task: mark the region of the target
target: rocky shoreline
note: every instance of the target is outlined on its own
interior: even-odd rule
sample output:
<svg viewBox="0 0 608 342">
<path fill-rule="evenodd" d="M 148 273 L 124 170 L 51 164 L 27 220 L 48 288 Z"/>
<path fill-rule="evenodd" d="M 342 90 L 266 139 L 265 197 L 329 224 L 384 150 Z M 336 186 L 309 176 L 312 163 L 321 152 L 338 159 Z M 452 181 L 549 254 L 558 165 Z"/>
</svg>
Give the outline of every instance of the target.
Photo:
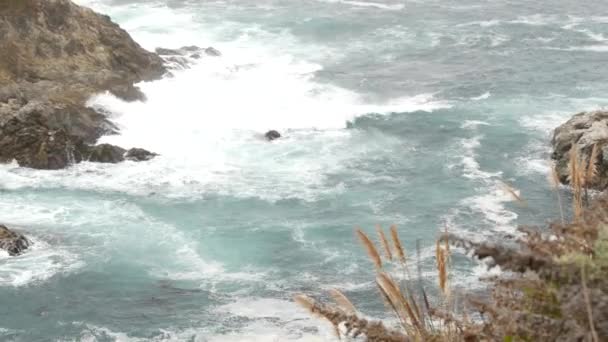
<svg viewBox="0 0 608 342">
<path fill-rule="evenodd" d="M 0 163 L 18 162 L 19 166 L 44 170 L 62 169 L 83 161 L 106 163 L 116 163 L 124 161 L 147 161 L 158 155 L 139 147 L 125 148 L 108 144 L 96 144 L 100 136 L 118 133 L 119 129 L 102 113 L 87 106 L 87 100 L 95 94 L 108 92 L 125 101 L 146 101 L 145 96 L 135 84 L 144 81 L 152 81 L 172 76 L 171 70 L 188 68 L 193 62 L 205 56 L 214 57 L 221 56 L 221 52 L 211 47 L 205 48 L 191 46 L 174 49 L 159 48 L 154 52 L 147 51 L 138 44 L 109 17 L 75 4 L 69 0 L 2 0 L 0 4 Z M 0 224 L 0 249 L 8 252 L 10 256 L 19 255 L 32 244 L 26 237 Z"/>
<path fill-rule="evenodd" d="M 123 156 L 108 159 L 100 157 L 107 148 L 94 145 L 100 136 L 117 132 L 117 128 L 102 114 L 86 106 L 87 99 L 94 94 L 107 91 L 127 101 L 144 100 L 144 95 L 134 84 L 138 82 L 156 80 L 166 74 L 167 70 L 161 57 L 140 47 L 131 37 L 108 17 L 77 5 L 68 0 L 11 0 L 0 3 L 0 41 L 3 47 L 0 52 L 0 162 L 16 161 L 21 166 L 39 169 L 59 169 L 84 160 L 114 162 L 122 160 Z"/>
</svg>

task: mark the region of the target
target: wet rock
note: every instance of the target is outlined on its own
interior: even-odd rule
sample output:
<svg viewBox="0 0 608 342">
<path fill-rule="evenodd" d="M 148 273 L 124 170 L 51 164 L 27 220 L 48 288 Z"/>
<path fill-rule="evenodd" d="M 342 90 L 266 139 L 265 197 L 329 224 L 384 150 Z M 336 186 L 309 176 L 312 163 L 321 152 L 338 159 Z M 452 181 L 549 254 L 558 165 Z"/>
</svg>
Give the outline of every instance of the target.
<svg viewBox="0 0 608 342">
<path fill-rule="evenodd" d="M 120 147 L 114 145 L 108 144 L 102 144 L 90 147 L 90 152 L 88 156 L 87 160 L 91 162 L 110 163 L 116 163 L 124 161 L 125 157 L 126 150 Z"/>
<path fill-rule="evenodd" d="M 101 144 L 84 148 L 87 150 L 86 159 L 91 162 L 110 163 L 118 163 L 125 160 L 136 161 L 146 161 L 151 159 L 158 155 L 158 154 L 149 151 L 141 148 L 132 148 L 128 150 L 111 144 Z"/>
<path fill-rule="evenodd" d="M 5 250 L 8 252 L 10 256 L 15 256 L 20 254 L 31 246 L 32 243 L 24 236 L 11 230 L 4 225 L 0 225 L 0 249 Z"/>
<path fill-rule="evenodd" d="M 179 51 L 179 49 L 158 48 L 156 48 L 155 51 L 158 55 L 165 56 L 175 55 L 179 55 L 183 54 Z"/>
<path fill-rule="evenodd" d="M 271 131 L 266 132 L 264 136 L 268 141 L 272 141 L 277 139 L 281 137 L 281 135 L 278 131 L 274 130 L 269 130 Z"/>
<path fill-rule="evenodd" d="M 158 79 L 166 72 L 161 58 L 155 54 L 145 50 L 107 16 L 98 14 L 87 8 L 79 6 L 68 0 L 23 0 L 7 2 L 0 7 L 0 30 L 3 34 L 0 39 L 4 47 L 0 51 L 0 75 L 13 80 L 27 80 L 33 82 L 40 80 L 83 83 L 95 90 L 105 90 L 108 81 L 119 80 L 124 84 L 131 84 L 144 80 Z"/>
<path fill-rule="evenodd" d="M 575 148 L 579 158 L 584 161 L 588 161 L 591 155 L 594 144 L 598 148 L 596 164 L 598 175 L 594 180 L 590 182 L 590 187 L 600 190 L 605 190 L 608 186 L 608 111 L 603 111 L 584 112 L 576 114 L 569 120 L 555 129 L 552 140 L 553 149 L 552 158 L 556 163 L 556 170 L 561 183 L 568 184 L 570 152 Z"/>
<path fill-rule="evenodd" d="M 126 152 L 125 157 L 126 160 L 137 161 L 147 161 L 154 158 L 155 157 L 159 155 L 141 148 L 132 148 Z"/>
<path fill-rule="evenodd" d="M 15 160 L 22 166 L 43 169 L 58 169 L 83 160 L 83 153 L 89 154 L 86 144 L 94 144 L 101 135 L 116 132 L 116 127 L 109 122 L 105 116 L 86 106 L 86 101 L 93 94 L 108 91 L 128 101 L 145 100 L 143 93 L 134 84 L 138 82 L 158 79 L 167 72 L 162 58 L 141 48 L 128 34 L 106 16 L 98 14 L 89 9 L 77 5 L 68 0 L 22 0 L 18 1 L 0 1 L 0 88 L 0 163 Z"/>
<path fill-rule="evenodd" d="M 222 55 L 220 51 L 212 47 L 207 47 L 204 52 L 208 55 L 214 57 L 218 57 Z"/>
<path fill-rule="evenodd" d="M 165 62 L 165 65 L 170 69 L 187 69 L 197 60 L 201 58 L 203 54 L 214 57 L 221 56 L 221 52 L 213 47 L 203 48 L 196 46 L 185 46 L 177 49 L 156 48 L 156 53 L 162 57 Z"/>
</svg>

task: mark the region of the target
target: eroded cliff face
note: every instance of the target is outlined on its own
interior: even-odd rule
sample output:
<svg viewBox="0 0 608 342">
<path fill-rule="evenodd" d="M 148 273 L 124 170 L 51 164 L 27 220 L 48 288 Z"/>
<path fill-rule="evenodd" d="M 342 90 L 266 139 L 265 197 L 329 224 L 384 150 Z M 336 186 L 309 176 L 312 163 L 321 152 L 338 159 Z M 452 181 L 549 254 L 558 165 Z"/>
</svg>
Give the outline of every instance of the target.
<svg viewBox="0 0 608 342">
<path fill-rule="evenodd" d="M 67 85 L 78 84 L 82 85 L 74 91 L 94 90 L 110 90 L 119 94 L 136 82 L 160 78 L 165 72 L 162 59 L 157 55 L 142 48 L 123 30 L 106 16 L 98 14 L 89 9 L 76 5 L 68 0 L 3 0 L 0 6 L 0 39 L 3 47 L 0 51 L 0 77 L 6 80 L 36 82 L 43 80 L 62 82 Z"/>
<path fill-rule="evenodd" d="M 86 100 L 95 93 L 108 91 L 126 100 L 143 100 L 143 94 L 132 84 L 157 79 L 167 72 L 159 56 L 142 48 L 123 30 L 108 17 L 77 5 L 68 0 L 0 0 L 0 163 L 15 160 L 22 166 L 44 169 L 57 169 L 88 158 L 89 148 L 101 135 L 113 132 L 115 128 L 104 116 L 85 106 Z"/>
</svg>

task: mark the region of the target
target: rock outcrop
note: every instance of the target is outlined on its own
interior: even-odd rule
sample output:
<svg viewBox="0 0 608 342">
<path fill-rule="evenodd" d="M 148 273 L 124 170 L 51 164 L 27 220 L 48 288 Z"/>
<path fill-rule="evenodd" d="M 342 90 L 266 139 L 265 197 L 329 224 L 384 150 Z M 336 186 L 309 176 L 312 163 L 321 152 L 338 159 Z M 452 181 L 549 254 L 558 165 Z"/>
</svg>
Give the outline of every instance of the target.
<svg viewBox="0 0 608 342">
<path fill-rule="evenodd" d="M 177 49 L 157 48 L 155 51 L 158 55 L 162 57 L 169 69 L 181 70 L 188 68 L 204 55 L 212 57 L 217 57 L 221 56 L 221 52 L 213 47 L 203 48 L 196 46 L 185 46 Z"/>
<path fill-rule="evenodd" d="M 118 163 L 125 160 L 136 161 L 147 161 L 158 155 L 156 154 L 141 148 L 133 148 L 129 150 L 126 150 L 120 147 L 109 144 L 100 144 L 88 148 L 88 154 L 83 159 L 90 162 L 111 163 Z"/>
<path fill-rule="evenodd" d="M 608 186 L 608 111 L 593 111 L 591 112 L 583 112 L 575 115 L 565 123 L 555 129 L 552 141 L 553 149 L 552 159 L 556 161 L 556 170 L 560 180 L 564 184 L 568 184 L 570 153 L 575 148 L 579 160 L 587 164 L 591 156 L 594 145 L 596 146 L 596 159 L 597 177 L 590 181 L 589 187 L 604 191 Z"/>
<path fill-rule="evenodd" d="M 145 99 L 143 94 L 133 83 L 158 79 L 167 72 L 163 59 L 139 46 L 128 34 L 106 16 L 98 14 L 89 9 L 77 5 L 68 0 L 1 0 L 0 5 L 0 162 L 8 162 L 14 159 L 22 166 L 43 169 L 58 169 L 85 159 L 85 155 L 91 152 L 88 145 L 94 144 L 101 135 L 116 132 L 116 127 L 108 121 L 104 115 L 96 112 L 85 105 L 87 99 L 93 94 L 108 91 L 119 97 L 129 101 Z"/>
<path fill-rule="evenodd" d="M 26 237 L 9 229 L 5 225 L 0 225 L 0 249 L 7 251 L 10 256 L 15 256 L 20 254 L 28 248 L 30 247 L 31 243 Z"/>
<path fill-rule="evenodd" d="M 141 148 L 133 148 L 129 150 L 124 154 L 124 156 L 125 160 L 136 161 L 147 161 L 159 155 L 151 152 Z"/>
<path fill-rule="evenodd" d="M 275 130 L 271 130 L 267 132 L 266 132 L 264 136 L 268 141 L 272 141 L 281 138 L 281 134 L 277 131 Z"/>
</svg>

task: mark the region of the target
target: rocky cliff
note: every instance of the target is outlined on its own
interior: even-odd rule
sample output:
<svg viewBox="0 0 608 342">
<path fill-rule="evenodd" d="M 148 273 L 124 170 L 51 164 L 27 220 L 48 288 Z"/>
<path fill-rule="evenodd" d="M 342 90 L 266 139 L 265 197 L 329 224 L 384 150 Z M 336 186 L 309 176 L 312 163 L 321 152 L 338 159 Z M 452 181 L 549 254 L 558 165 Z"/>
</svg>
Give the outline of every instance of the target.
<svg viewBox="0 0 608 342">
<path fill-rule="evenodd" d="M 0 163 L 15 160 L 22 166 L 44 169 L 57 169 L 79 161 L 88 159 L 95 149 L 91 146 L 101 135 L 115 131 L 115 127 L 101 114 L 85 106 L 86 100 L 95 93 L 108 91 L 126 100 L 143 100 L 143 94 L 133 83 L 158 79 L 167 72 L 159 56 L 142 48 L 123 30 L 108 17 L 77 5 L 68 0 L 0 0 Z"/>
<path fill-rule="evenodd" d="M 595 164 L 598 174 L 590 179 L 588 186 L 602 191 L 608 187 L 608 111 L 601 111 L 582 112 L 575 115 L 569 120 L 555 129 L 552 141 L 554 151 L 552 157 L 556 162 L 556 170 L 561 182 L 567 184 L 568 182 L 570 155 L 571 151 L 576 150 L 576 155 L 583 166 L 588 165 L 591 158 L 594 146 L 596 146 L 595 160 L 591 161 Z"/>
</svg>

